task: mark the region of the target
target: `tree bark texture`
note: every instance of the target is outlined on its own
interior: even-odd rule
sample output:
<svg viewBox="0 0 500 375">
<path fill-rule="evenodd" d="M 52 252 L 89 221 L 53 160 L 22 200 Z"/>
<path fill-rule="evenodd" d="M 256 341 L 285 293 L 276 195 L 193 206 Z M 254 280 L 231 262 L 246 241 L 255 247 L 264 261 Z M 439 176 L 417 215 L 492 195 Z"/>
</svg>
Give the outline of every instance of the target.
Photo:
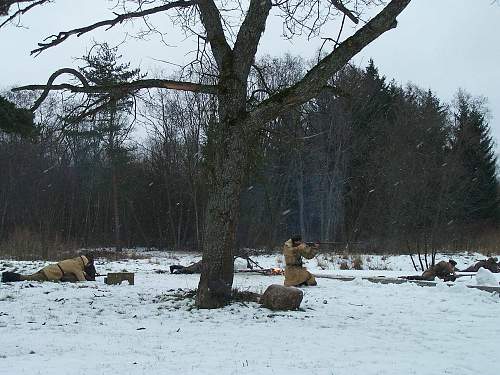
<svg viewBox="0 0 500 375">
<path fill-rule="evenodd" d="M 198 288 L 197 301 L 197 306 L 201 308 L 217 308 L 225 305 L 230 300 L 234 271 L 233 256 L 236 240 L 236 231 L 238 223 L 242 185 L 248 166 L 250 150 L 253 142 L 252 125 L 245 119 L 246 91 L 246 83 L 238 80 L 233 77 L 227 78 L 226 89 L 227 95 L 219 97 L 219 121 L 213 124 L 210 130 L 210 139 L 207 148 L 209 197 L 207 205 L 202 265 L 202 271 Z"/>
</svg>

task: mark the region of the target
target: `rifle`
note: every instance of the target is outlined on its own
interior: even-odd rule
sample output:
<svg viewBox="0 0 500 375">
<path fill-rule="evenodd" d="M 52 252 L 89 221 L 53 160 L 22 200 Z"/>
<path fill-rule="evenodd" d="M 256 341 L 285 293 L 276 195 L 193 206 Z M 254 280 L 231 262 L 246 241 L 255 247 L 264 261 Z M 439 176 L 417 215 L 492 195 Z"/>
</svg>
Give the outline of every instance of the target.
<svg viewBox="0 0 500 375">
<path fill-rule="evenodd" d="M 234 259 L 239 258 L 243 259 L 247 261 L 247 268 L 253 270 L 254 266 L 260 268 L 258 269 L 264 270 L 264 268 L 255 261 L 251 259 L 249 255 L 243 254 L 239 254 L 241 255 L 236 255 L 235 254 Z"/>
<path fill-rule="evenodd" d="M 283 275 L 284 274 L 284 270 L 280 268 L 270 268 L 266 269 L 262 268 L 263 269 L 246 269 L 242 270 L 242 269 L 233 271 L 236 273 L 258 273 L 267 276 L 279 275 Z"/>
<path fill-rule="evenodd" d="M 253 266 L 255 266 L 262 270 L 264 270 L 264 268 L 258 264 L 258 263 L 254 261 L 249 257 L 246 258 L 247 264 L 247 268 L 253 269 Z"/>
<path fill-rule="evenodd" d="M 312 242 L 304 242 L 305 244 L 309 246 L 313 246 L 317 244 L 322 245 L 322 244 L 333 245 L 342 245 L 347 244 L 349 243 L 343 242 L 325 241 L 316 241 Z M 351 242 L 350 244 L 356 244 L 356 242 Z"/>
<path fill-rule="evenodd" d="M 456 278 L 465 277 L 471 277 L 471 278 L 477 274 L 476 272 L 466 272 L 468 273 L 464 272 L 459 272 L 461 273 L 457 273 L 454 275 Z"/>
</svg>

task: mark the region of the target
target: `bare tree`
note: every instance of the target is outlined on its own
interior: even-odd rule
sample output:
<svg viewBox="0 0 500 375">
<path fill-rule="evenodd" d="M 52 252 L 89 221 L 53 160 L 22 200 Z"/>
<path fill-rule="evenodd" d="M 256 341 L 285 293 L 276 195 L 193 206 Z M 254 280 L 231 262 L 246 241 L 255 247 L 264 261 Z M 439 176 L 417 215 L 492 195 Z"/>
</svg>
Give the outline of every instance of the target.
<svg viewBox="0 0 500 375">
<path fill-rule="evenodd" d="M 249 78 L 260 41 L 272 8 L 283 18 L 285 34 L 291 38 L 301 33 L 311 37 L 318 35 L 323 27 L 340 14 L 358 22 L 363 7 L 380 3 L 373 0 L 345 1 L 296 0 L 292 1 L 251 0 L 245 1 L 183 0 L 159 3 L 127 0 L 122 0 L 124 13 L 116 12 L 114 18 L 59 33 L 41 41 L 31 54 L 36 55 L 67 40 L 73 36 L 79 36 L 101 27 L 110 28 L 129 20 L 142 19 L 149 25 L 148 16 L 173 11 L 172 19 L 186 31 L 199 40 L 196 60 L 185 69 L 181 79 L 193 72 L 197 72 L 198 83 L 184 80 L 142 79 L 124 84 L 101 86 L 91 85 L 68 69 L 59 70 L 52 75 L 46 85 L 32 85 L 21 87 L 16 90 L 44 90 L 42 97 L 35 103 L 34 110 L 50 90 L 63 90 L 81 93 L 107 93 L 107 102 L 116 100 L 146 88 L 158 88 L 198 92 L 215 95 L 217 100 L 217 112 L 207 131 L 207 174 L 209 194 L 205 224 L 203 267 L 198 289 L 197 305 L 202 308 L 217 308 L 228 302 L 233 280 L 233 252 L 239 215 L 240 195 L 244 178 L 254 156 L 252 150 L 258 141 L 262 125 L 317 96 L 328 83 L 329 79 L 369 43 L 396 26 L 396 18 L 412 0 L 392 0 L 375 16 L 342 42 L 335 42 L 334 48 L 293 85 L 265 95 L 260 102 L 249 105 Z M 54 85 L 54 80 L 63 73 L 71 73 L 81 81 L 81 85 L 65 84 Z M 103 100 L 86 110 L 90 113 L 107 104 Z"/>
</svg>

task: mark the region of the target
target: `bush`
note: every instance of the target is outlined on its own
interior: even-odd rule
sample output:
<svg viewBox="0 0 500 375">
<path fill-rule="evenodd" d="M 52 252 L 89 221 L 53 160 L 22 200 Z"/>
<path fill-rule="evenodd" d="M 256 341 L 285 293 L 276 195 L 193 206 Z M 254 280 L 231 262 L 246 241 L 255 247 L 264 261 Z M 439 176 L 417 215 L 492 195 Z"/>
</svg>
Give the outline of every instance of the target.
<svg viewBox="0 0 500 375">
<path fill-rule="evenodd" d="M 131 260 L 146 259 L 148 258 L 148 256 L 132 251 L 132 252 L 125 250 L 120 251 L 116 251 L 113 249 L 108 249 L 103 248 L 99 249 L 88 249 L 88 251 L 85 249 L 81 249 L 80 252 L 83 253 L 89 252 L 93 255 L 95 259 L 100 258 L 104 259 L 108 261 L 115 261 L 131 259 Z M 156 262 L 150 259 L 149 262 L 152 263 Z"/>
<path fill-rule="evenodd" d="M 362 270 L 363 268 L 363 263 L 362 259 L 358 254 L 353 260 L 352 265 L 353 269 L 358 270 Z"/>
<path fill-rule="evenodd" d="M 343 261 L 340 265 L 340 269 L 343 270 L 348 270 L 350 269 L 348 263 L 345 261 Z"/>
<path fill-rule="evenodd" d="M 68 242 L 64 241 L 57 235 L 51 238 L 44 238 L 38 233 L 31 231 L 26 228 L 16 228 L 6 240 L 0 243 L 0 256 L 6 258 L 10 258 L 18 260 L 58 260 L 73 256 L 76 252 L 79 246 L 74 242 Z"/>
</svg>

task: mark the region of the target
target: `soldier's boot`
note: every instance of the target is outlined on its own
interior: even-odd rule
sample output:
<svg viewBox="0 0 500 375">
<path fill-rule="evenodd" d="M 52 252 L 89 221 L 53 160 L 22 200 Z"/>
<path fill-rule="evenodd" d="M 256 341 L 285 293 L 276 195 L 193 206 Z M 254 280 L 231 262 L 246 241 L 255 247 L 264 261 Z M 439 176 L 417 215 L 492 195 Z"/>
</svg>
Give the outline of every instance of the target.
<svg viewBox="0 0 500 375">
<path fill-rule="evenodd" d="M 24 275 L 12 272 L 4 272 L 2 275 L 2 282 L 9 282 L 30 281 L 46 281 L 48 280 L 44 273 L 41 271 L 39 271 L 35 273 L 30 275 Z"/>
<path fill-rule="evenodd" d="M 6 271 L 8 272 L 3 272 L 2 275 L 1 281 L 5 283 L 6 282 L 15 282 L 22 281 L 21 275 L 17 273 Z"/>
</svg>

